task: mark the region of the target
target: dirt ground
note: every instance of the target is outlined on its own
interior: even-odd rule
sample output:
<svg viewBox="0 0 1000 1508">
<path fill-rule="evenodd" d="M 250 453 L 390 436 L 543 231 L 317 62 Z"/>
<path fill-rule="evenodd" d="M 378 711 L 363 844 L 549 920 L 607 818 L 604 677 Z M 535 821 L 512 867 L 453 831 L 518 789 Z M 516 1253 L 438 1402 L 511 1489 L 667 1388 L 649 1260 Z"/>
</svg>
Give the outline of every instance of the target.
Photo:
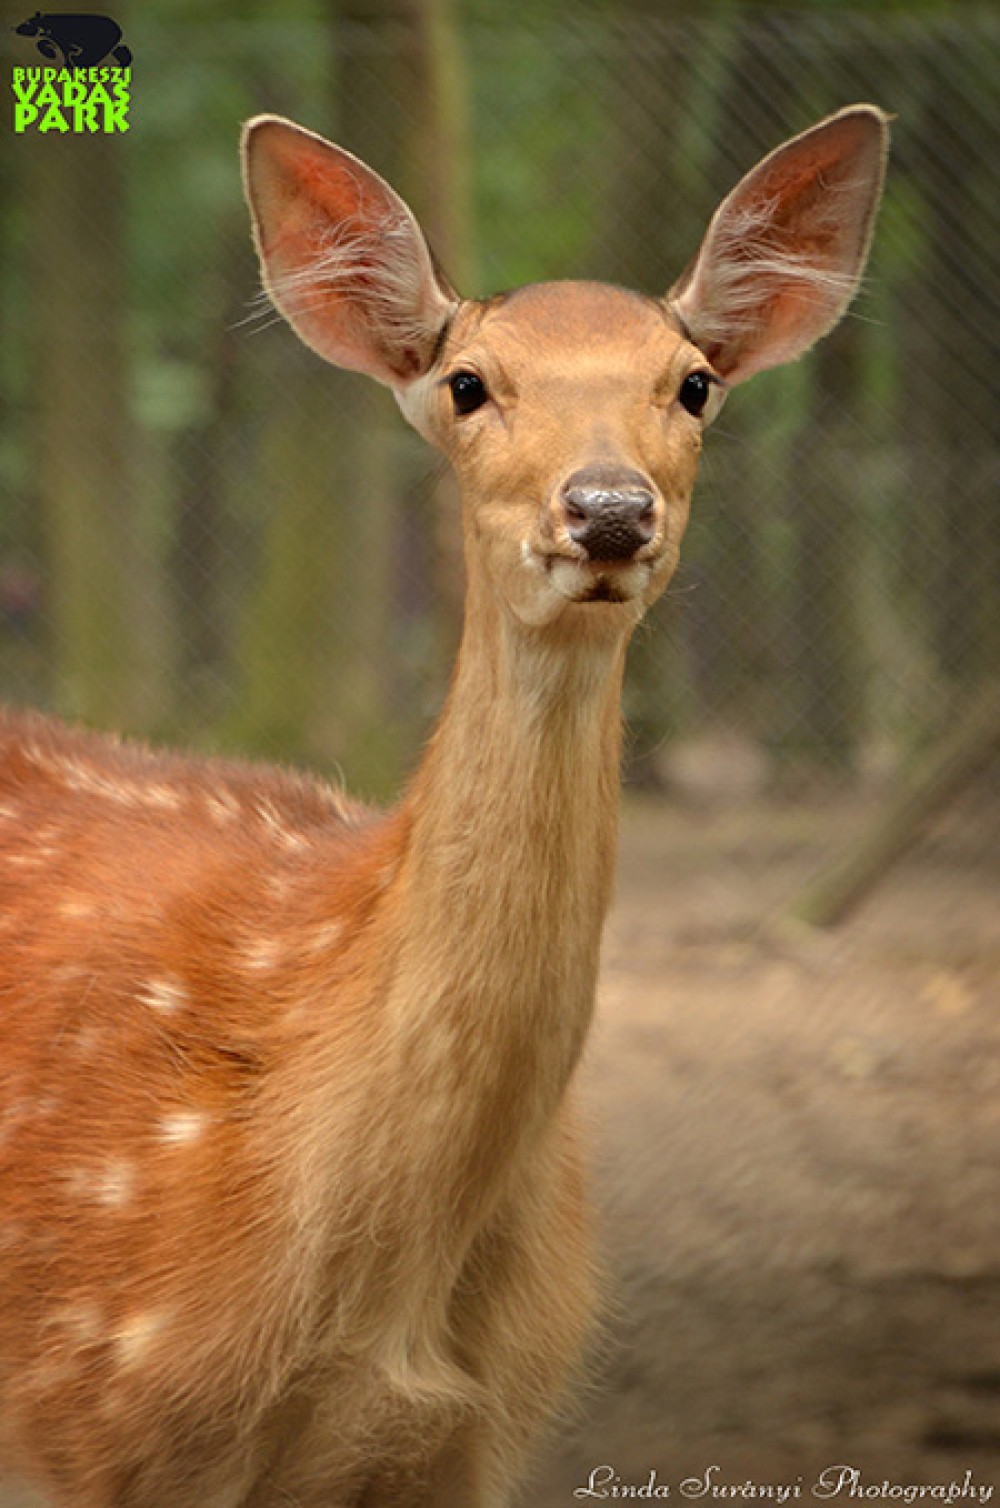
<svg viewBox="0 0 1000 1508">
<path fill-rule="evenodd" d="M 831 803 L 807 810 L 743 801 L 709 807 L 630 803 L 625 809 L 618 899 L 607 938 L 599 1014 L 584 1078 L 609 1302 L 602 1345 L 576 1413 L 556 1433 L 523 1500 L 525 1508 L 567 1508 L 572 1502 L 644 1497 L 753 1499 L 763 1484 L 784 1485 L 805 1502 L 906 1501 L 906 1486 L 937 1487 L 936 1500 L 985 1502 L 1000 1485 L 1000 821 L 996 808 L 969 804 L 935 829 L 832 941 L 758 929 L 834 846 L 864 825 L 865 810 Z"/>
</svg>

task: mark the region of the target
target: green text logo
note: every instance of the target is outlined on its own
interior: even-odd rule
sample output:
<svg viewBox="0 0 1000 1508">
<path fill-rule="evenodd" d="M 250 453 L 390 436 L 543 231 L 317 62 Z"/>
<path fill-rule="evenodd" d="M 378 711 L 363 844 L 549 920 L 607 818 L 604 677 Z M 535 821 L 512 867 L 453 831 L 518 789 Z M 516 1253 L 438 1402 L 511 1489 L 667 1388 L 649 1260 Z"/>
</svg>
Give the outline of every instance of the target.
<svg viewBox="0 0 1000 1508">
<path fill-rule="evenodd" d="M 13 73 L 15 133 L 21 134 L 30 129 L 42 133 L 107 133 L 128 131 L 131 69 L 110 68 L 77 69 L 33 68 L 14 68 Z"/>
<path fill-rule="evenodd" d="M 15 133 L 107 133 L 128 131 L 132 52 L 122 39 L 122 28 L 111 17 L 95 14 L 45 13 L 38 11 L 14 28 L 17 37 L 30 38 L 41 57 L 55 66 L 14 67 L 13 77 Z"/>
</svg>

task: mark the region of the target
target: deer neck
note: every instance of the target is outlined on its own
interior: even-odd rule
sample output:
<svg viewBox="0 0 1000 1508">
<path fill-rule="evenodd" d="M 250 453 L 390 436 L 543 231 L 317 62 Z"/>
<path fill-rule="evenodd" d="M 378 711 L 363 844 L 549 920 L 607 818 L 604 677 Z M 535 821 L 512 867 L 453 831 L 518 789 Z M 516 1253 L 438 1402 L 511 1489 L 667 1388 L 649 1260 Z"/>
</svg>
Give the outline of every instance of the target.
<svg viewBox="0 0 1000 1508">
<path fill-rule="evenodd" d="M 446 708 L 403 809 L 408 835 L 395 893 L 396 985 L 390 992 L 390 1037 L 409 1084 L 423 1086 L 423 1110 L 470 1155 L 501 1168 L 523 1140 L 545 1125 L 560 1101 L 580 1052 L 592 1010 L 602 926 L 612 887 L 619 783 L 621 678 L 626 635 L 601 620 L 602 633 L 528 632 L 499 607 L 487 586 L 472 577 L 460 656 Z"/>
</svg>

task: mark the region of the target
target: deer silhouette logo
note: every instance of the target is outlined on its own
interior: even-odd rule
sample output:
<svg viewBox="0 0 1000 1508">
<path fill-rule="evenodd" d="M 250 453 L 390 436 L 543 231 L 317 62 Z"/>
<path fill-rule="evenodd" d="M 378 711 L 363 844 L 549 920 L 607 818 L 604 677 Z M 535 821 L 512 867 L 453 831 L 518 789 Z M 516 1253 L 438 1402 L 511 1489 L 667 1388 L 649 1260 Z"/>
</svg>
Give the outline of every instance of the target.
<svg viewBox="0 0 1000 1508">
<path fill-rule="evenodd" d="M 130 66 L 132 59 L 131 50 L 121 42 L 122 28 L 108 16 L 92 14 L 56 14 L 37 12 L 14 28 L 16 34 L 35 38 L 39 53 L 50 62 L 62 58 L 62 66 L 69 68 L 83 68 L 95 66 L 109 58 L 123 68 Z"/>
</svg>

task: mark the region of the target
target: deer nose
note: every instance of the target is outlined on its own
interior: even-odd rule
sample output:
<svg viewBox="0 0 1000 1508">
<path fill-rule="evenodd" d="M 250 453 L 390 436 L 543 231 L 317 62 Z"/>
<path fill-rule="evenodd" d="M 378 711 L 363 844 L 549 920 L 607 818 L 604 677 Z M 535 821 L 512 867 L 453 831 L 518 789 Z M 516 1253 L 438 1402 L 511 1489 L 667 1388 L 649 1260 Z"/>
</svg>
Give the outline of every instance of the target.
<svg viewBox="0 0 1000 1508">
<path fill-rule="evenodd" d="M 658 522 L 655 492 L 647 479 L 638 471 L 604 466 L 592 466 L 575 471 L 561 487 L 561 499 L 567 532 L 572 540 L 584 548 L 592 561 L 628 561 L 655 536 Z"/>
</svg>

